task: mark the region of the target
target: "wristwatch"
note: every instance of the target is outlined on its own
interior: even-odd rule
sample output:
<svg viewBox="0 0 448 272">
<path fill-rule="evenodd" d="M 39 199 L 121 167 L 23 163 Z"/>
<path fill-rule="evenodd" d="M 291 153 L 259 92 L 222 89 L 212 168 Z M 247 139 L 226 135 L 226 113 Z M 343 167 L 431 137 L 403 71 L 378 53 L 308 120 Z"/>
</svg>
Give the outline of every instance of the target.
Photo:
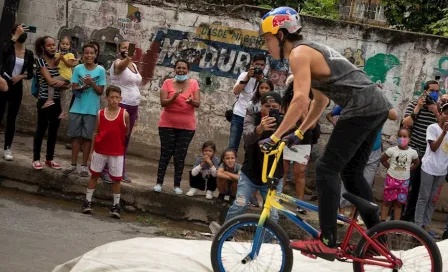
<svg viewBox="0 0 448 272">
<path fill-rule="evenodd" d="M 411 118 L 415 121 L 416 114 L 413 110 L 411 114 L 410 113 Z"/>
<path fill-rule="evenodd" d="M 247 84 L 248 82 L 249 81 L 245 81 L 241 80 L 240 82 L 239 80 L 239 84 Z"/>
</svg>

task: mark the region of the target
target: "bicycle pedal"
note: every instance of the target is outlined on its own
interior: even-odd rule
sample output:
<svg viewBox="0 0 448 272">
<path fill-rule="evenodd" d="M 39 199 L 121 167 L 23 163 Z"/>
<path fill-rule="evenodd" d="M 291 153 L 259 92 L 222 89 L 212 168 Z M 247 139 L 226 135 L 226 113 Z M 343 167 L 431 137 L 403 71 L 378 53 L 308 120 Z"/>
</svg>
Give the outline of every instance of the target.
<svg viewBox="0 0 448 272">
<path fill-rule="evenodd" d="M 317 256 L 315 255 L 304 252 L 301 252 L 301 254 L 305 256 L 313 259 L 317 259 Z"/>
</svg>

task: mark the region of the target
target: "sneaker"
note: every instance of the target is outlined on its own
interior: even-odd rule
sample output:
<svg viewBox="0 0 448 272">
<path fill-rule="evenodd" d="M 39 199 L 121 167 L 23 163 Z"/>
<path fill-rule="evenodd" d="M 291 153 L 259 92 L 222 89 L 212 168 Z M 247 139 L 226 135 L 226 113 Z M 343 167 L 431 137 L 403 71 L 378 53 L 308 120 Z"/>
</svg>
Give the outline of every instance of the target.
<svg viewBox="0 0 448 272">
<path fill-rule="evenodd" d="M 195 188 L 190 188 L 188 192 L 185 194 L 190 197 L 191 197 L 195 195 L 197 191 L 197 189 Z"/>
<path fill-rule="evenodd" d="M 365 225 L 365 224 L 361 217 L 359 215 L 357 219 L 358 220 L 357 224 L 358 222 L 358 226 L 359 224 L 360 226 Z"/>
<path fill-rule="evenodd" d="M 82 166 L 81 167 L 79 174 L 81 177 L 89 177 L 89 171 L 87 167 L 87 166 L 84 165 Z"/>
<path fill-rule="evenodd" d="M 156 184 L 153 189 L 154 192 L 161 192 L 162 190 L 162 185 L 160 184 Z"/>
<path fill-rule="evenodd" d="M 82 207 L 82 213 L 87 214 L 91 212 L 92 210 L 92 203 L 90 202 L 86 199 L 85 198 L 84 203 Z"/>
<path fill-rule="evenodd" d="M 209 190 L 207 190 L 206 193 L 206 199 L 211 200 L 213 199 L 213 192 Z"/>
<path fill-rule="evenodd" d="M 182 195 L 183 194 L 183 190 L 179 187 L 175 187 L 174 190 L 175 194 L 178 195 Z"/>
<path fill-rule="evenodd" d="M 3 156 L 6 161 L 13 161 L 13 157 L 10 149 L 9 148 L 5 150 L 4 149 L 4 154 Z"/>
<path fill-rule="evenodd" d="M 216 221 L 212 221 L 209 226 L 209 228 L 213 235 L 215 235 L 220 230 L 221 226 Z"/>
<path fill-rule="evenodd" d="M 127 174 L 128 173 L 124 172 L 122 177 L 122 181 L 126 183 L 131 183 L 132 180 L 131 179 Z"/>
<path fill-rule="evenodd" d="M 45 161 L 45 165 L 53 169 L 58 170 L 62 169 L 61 165 L 60 165 L 53 161 Z"/>
<path fill-rule="evenodd" d="M 120 205 L 118 204 L 114 204 L 116 205 L 113 205 L 112 209 L 111 207 L 110 213 L 114 218 L 121 219 L 120 214 Z"/>
<path fill-rule="evenodd" d="M 219 195 L 216 200 L 216 204 L 220 206 L 222 206 L 224 202 L 225 195 L 223 194 L 219 194 Z"/>
<path fill-rule="evenodd" d="M 43 167 L 40 162 L 41 161 L 34 161 L 33 160 L 32 165 L 35 170 L 42 170 L 43 168 Z"/>
<path fill-rule="evenodd" d="M 260 206 L 257 198 L 256 197 L 252 195 L 249 202 L 250 202 L 251 205 L 255 207 L 259 207 Z"/>
<path fill-rule="evenodd" d="M 331 248 L 327 246 L 319 239 L 315 239 L 311 240 L 305 241 L 300 241 L 292 242 L 289 247 L 296 250 L 300 250 L 303 254 L 304 253 L 308 255 L 316 256 L 327 260 L 334 261 L 334 260 L 336 256 L 337 250 L 336 248 Z"/>
<path fill-rule="evenodd" d="M 113 184 L 113 181 L 112 180 L 108 174 L 101 174 L 100 179 L 104 181 L 102 182 L 109 184 Z"/>
<path fill-rule="evenodd" d="M 440 235 L 439 235 L 433 231 L 431 230 L 427 230 L 428 234 L 434 239 L 439 239 L 441 238 Z"/>
<path fill-rule="evenodd" d="M 442 239 L 443 240 L 444 240 L 448 239 L 448 230 L 446 230 L 443 232 Z"/>
<path fill-rule="evenodd" d="M 63 174 L 64 176 L 68 176 L 77 170 L 77 166 L 75 165 L 70 165 L 70 166 L 63 170 Z"/>
<path fill-rule="evenodd" d="M 307 213 L 307 211 L 299 207 L 298 206 L 296 210 L 297 212 L 298 213 L 304 215 L 308 214 Z"/>
</svg>

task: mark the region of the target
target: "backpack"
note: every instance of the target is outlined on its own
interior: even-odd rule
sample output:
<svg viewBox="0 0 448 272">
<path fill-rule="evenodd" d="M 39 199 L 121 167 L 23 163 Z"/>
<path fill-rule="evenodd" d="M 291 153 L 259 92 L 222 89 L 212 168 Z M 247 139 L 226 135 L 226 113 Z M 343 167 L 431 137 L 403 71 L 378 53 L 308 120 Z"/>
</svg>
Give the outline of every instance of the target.
<svg viewBox="0 0 448 272">
<path fill-rule="evenodd" d="M 40 86 L 39 87 L 39 82 L 37 76 L 37 72 L 36 63 L 34 63 L 33 66 L 33 76 L 31 84 L 31 95 L 35 97 L 36 98 L 38 98 Z"/>
</svg>

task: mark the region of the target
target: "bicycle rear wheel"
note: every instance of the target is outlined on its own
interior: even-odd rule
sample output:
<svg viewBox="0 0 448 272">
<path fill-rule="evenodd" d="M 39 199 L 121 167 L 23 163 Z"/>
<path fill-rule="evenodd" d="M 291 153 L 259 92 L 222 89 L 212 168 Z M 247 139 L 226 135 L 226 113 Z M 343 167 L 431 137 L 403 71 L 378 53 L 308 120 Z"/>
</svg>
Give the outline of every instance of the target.
<svg viewBox="0 0 448 272">
<path fill-rule="evenodd" d="M 367 231 L 367 235 L 374 241 L 381 243 L 393 256 L 401 261 L 400 266 L 394 269 L 357 262 L 352 263 L 354 271 L 416 271 L 441 272 L 443 264 L 441 254 L 437 245 L 427 232 L 411 223 L 402 221 L 390 221 L 388 222 L 379 224 Z M 365 238 L 362 238 L 357 245 L 354 256 L 360 258 L 384 262 L 388 260 L 380 254 Z"/>
<path fill-rule="evenodd" d="M 234 218 L 225 223 L 216 235 L 211 247 L 211 261 L 214 272 L 237 271 L 258 271 L 261 267 L 261 271 L 275 271 L 288 272 L 292 270 L 293 262 L 293 253 L 289 246 L 289 239 L 286 233 L 279 225 L 268 219 L 264 223 L 261 236 L 263 242 L 260 248 L 259 254 L 251 261 L 244 264 L 243 260 L 251 252 L 254 238 L 260 216 L 253 214 L 246 214 Z"/>
</svg>

